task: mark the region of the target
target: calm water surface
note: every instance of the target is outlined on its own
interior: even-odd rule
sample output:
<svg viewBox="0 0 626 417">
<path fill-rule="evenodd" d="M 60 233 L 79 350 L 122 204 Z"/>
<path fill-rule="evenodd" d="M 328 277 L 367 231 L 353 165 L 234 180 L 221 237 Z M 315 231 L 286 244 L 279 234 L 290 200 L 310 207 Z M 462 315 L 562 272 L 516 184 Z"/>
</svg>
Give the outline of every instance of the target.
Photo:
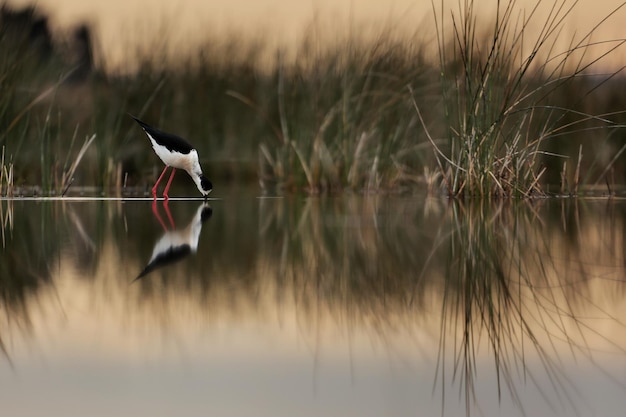
<svg viewBox="0 0 626 417">
<path fill-rule="evenodd" d="M 13 416 L 172 416 L 441 416 L 473 415 L 620 416 L 626 408 L 626 200 L 548 200 L 529 203 L 463 203 L 419 196 L 259 197 L 255 192 L 235 192 L 209 202 L 173 200 L 166 206 L 145 201 L 0 201 L 2 243 L 0 258 L 0 415 Z"/>
</svg>

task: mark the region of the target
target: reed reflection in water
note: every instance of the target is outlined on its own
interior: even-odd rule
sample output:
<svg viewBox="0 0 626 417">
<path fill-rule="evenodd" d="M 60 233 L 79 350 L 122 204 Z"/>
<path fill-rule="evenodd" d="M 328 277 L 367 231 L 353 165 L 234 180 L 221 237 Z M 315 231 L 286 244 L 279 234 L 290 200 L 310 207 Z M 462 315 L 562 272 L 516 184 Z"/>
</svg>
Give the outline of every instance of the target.
<svg viewBox="0 0 626 417">
<path fill-rule="evenodd" d="M 212 217 L 201 219 L 207 207 L 195 201 L 171 201 L 166 222 L 145 201 L 53 202 L 1 201 L 3 247 L 0 260 L 0 345 L 3 355 L 0 390 L 8 395 L 0 408 L 13 416 L 45 411 L 50 416 L 81 410 L 94 414 L 164 415 L 185 409 L 189 414 L 272 415 L 421 415 L 470 413 L 527 415 L 614 415 L 624 409 L 626 377 L 624 251 L 626 203 L 620 200 L 551 200 L 513 204 L 486 202 L 469 204 L 425 197 L 363 196 L 258 198 L 246 192 L 211 202 Z M 134 281 L 168 235 L 170 228 L 192 236 L 186 256 Z M 25 400 L 32 394 L 40 399 L 36 404 Z"/>
</svg>

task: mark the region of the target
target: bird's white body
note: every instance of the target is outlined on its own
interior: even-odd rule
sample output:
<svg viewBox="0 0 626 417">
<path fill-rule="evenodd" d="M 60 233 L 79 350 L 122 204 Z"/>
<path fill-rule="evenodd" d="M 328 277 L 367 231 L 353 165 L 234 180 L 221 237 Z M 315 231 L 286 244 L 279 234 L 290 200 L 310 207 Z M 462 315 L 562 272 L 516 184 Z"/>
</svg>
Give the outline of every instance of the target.
<svg viewBox="0 0 626 417">
<path fill-rule="evenodd" d="M 149 138 L 153 148 L 158 157 L 168 166 L 175 168 L 184 170 L 195 180 L 197 176 L 203 175 L 199 162 L 197 151 L 193 148 L 189 153 L 185 154 L 175 151 L 171 151 L 156 142 L 154 138 L 148 133 L 146 133 Z"/>
</svg>

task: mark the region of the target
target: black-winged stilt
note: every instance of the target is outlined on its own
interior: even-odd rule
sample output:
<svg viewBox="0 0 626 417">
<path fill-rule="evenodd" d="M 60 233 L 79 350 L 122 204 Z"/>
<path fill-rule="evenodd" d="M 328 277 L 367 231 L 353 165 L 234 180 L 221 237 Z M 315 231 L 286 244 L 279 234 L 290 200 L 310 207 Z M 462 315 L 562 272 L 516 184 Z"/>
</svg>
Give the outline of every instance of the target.
<svg viewBox="0 0 626 417">
<path fill-rule="evenodd" d="M 183 169 L 189 174 L 202 194 L 206 198 L 212 190 L 212 183 L 203 175 L 201 167 L 199 163 L 197 151 L 184 139 L 171 133 L 164 132 L 145 123 L 134 116 L 130 115 L 142 128 L 148 137 L 156 154 L 164 163 L 165 167 L 152 189 L 152 193 L 155 199 L 157 195 L 157 188 L 168 167 L 172 167 L 172 171 L 163 193 L 163 197 L 167 200 L 170 185 L 177 169 Z"/>
</svg>

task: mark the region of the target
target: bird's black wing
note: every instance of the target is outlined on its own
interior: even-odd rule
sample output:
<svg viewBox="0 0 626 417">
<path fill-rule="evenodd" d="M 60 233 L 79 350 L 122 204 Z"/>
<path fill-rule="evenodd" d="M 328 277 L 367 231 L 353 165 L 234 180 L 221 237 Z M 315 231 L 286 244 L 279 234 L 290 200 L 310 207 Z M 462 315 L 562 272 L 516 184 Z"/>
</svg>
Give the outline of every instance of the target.
<svg viewBox="0 0 626 417">
<path fill-rule="evenodd" d="M 159 144 L 171 151 L 175 151 L 184 154 L 188 154 L 194 149 L 192 145 L 184 139 L 176 135 L 162 131 L 145 123 L 139 119 L 131 115 L 136 122 L 140 125 L 147 134 Z"/>
</svg>

